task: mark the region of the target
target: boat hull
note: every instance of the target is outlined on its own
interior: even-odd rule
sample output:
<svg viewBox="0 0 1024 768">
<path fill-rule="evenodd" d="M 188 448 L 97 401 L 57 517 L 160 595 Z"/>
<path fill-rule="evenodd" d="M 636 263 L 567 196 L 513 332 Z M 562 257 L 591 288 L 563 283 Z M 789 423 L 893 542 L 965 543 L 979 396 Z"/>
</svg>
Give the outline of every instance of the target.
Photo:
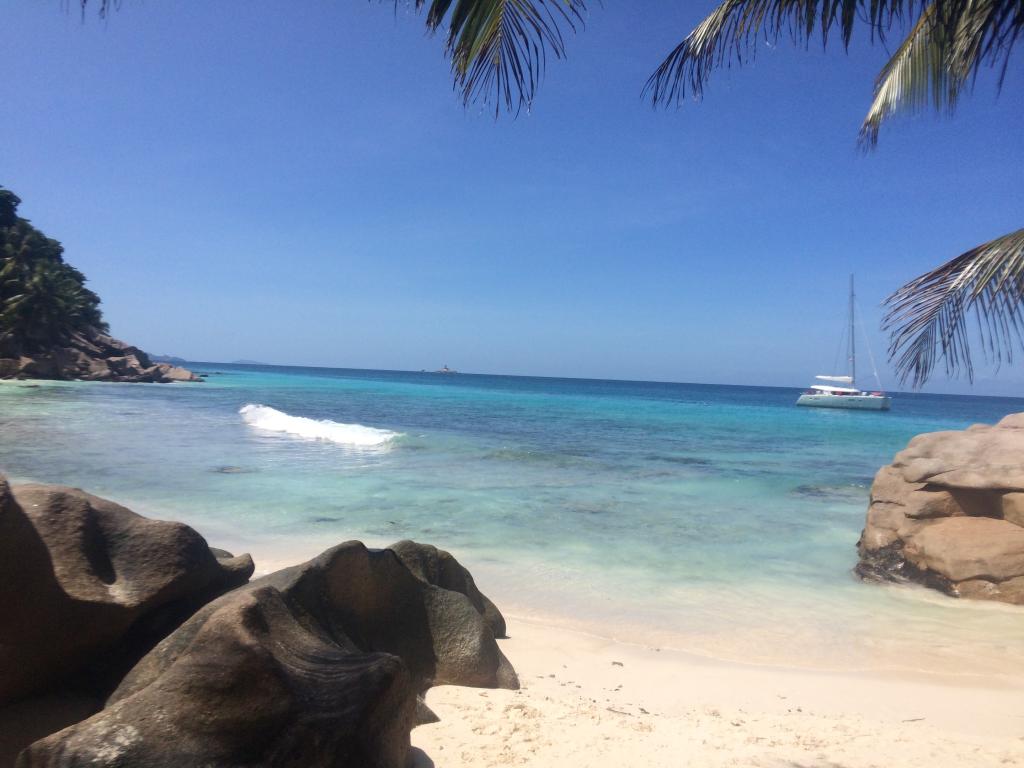
<svg viewBox="0 0 1024 768">
<path fill-rule="evenodd" d="M 842 395 L 820 394 L 801 394 L 796 404 L 800 406 L 865 410 L 890 410 L 891 400 L 888 396 L 870 395 Z"/>
</svg>

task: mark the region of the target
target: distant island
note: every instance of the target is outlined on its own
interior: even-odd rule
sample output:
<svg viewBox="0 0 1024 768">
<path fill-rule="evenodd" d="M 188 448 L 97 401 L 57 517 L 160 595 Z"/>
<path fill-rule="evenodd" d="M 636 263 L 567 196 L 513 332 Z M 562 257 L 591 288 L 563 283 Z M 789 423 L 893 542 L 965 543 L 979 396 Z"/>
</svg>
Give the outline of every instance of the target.
<svg viewBox="0 0 1024 768">
<path fill-rule="evenodd" d="M 167 363 L 175 365 L 183 365 L 189 362 L 185 359 L 180 357 L 169 355 L 149 355 L 150 360 L 159 363 Z"/>
<path fill-rule="evenodd" d="M 229 364 L 240 365 L 271 365 L 264 362 L 246 359 L 237 359 L 239 360 L 234 360 Z"/>
<path fill-rule="evenodd" d="M 170 362 L 154 361 L 142 350 L 111 337 L 101 312 L 99 296 L 85 285 L 85 275 L 64 260 L 61 242 L 48 237 L 16 212 L 21 198 L 0 186 L 0 379 L 42 379 L 170 383 L 174 381 L 202 381 L 195 374 Z"/>
</svg>

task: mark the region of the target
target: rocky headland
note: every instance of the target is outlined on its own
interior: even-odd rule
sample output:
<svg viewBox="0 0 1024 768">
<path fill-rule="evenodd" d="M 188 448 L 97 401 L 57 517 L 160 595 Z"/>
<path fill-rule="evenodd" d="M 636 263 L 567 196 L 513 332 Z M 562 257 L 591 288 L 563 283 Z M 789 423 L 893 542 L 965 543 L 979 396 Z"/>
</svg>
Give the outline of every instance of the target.
<svg viewBox="0 0 1024 768">
<path fill-rule="evenodd" d="M 917 582 L 957 597 L 993 600 L 1024 605 L 1024 413 L 1009 415 L 995 425 L 975 425 L 965 430 L 928 433 L 917 436 L 874 478 L 865 527 L 858 544 L 859 562 L 855 571 L 865 579 Z"/>
<path fill-rule="evenodd" d="M 183 524 L 151 520 L 77 489 L 40 485 L 10 486 L 0 479 L 0 766 L 116 766 L 249 765 L 272 766 L 323 765 L 404 768 L 411 759 L 410 732 L 414 725 L 438 721 L 421 697 L 433 684 L 518 689 L 517 676 L 495 641 L 506 631 L 501 613 L 476 587 L 471 575 L 447 552 L 408 540 L 378 551 L 353 541 L 338 545 L 312 560 L 251 582 L 252 559 L 210 548 L 197 532 Z"/>
<path fill-rule="evenodd" d="M 0 379 L 40 379 L 141 382 L 202 381 L 191 372 L 168 362 L 153 362 L 142 350 L 108 336 L 109 328 L 102 315 L 99 296 L 88 287 L 85 275 L 66 261 L 61 243 L 47 236 L 17 212 L 22 199 L 0 185 Z"/>
<path fill-rule="evenodd" d="M 0 342 L 0 379 L 37 379 L 103 381 L 150 383 L 197 382 L 204 380 L 185 368 L 169 363 L 155 362 L 142 350 L 103 333 L 79 333 L 71 334 L 67 342 L 40 352 L 23 352 L 11 348 L 6 350 Z"/>
</svg>

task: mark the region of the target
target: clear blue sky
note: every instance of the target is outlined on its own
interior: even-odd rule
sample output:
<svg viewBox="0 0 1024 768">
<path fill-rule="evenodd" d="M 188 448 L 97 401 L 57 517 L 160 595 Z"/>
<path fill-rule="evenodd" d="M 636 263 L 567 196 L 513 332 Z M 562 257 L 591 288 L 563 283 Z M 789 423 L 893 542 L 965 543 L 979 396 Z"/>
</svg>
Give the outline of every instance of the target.
<svg viewBox="0 0 1024 768">
<path fill-rule="evenodd" d="M 438 39 L 425 36 L 422 17 L 386 3 L 340 0 L 226 2 L 128 0 L 106 21 L 61 10 L 60 0 L 7 0 L 2 12 L 0 182 L 23 197 L 22 214 L 65 244 L 68 259 L 88 275 L 116 335 L 151 351 L 207 360 L 256 359 L 276 363 L 400 369 L 451 367 L 479 372 L 797 385 L 832 367 L 843 322 L 847 273 L 857 272 L 861 306 L 881 365 L 885 341 L 877 329 L 883 296 L 907 279 L 981 242 L 1024 225 L 1024 83 L 1019 54 L 998 100 L 988 76 L 952 119 L 927 116 L 899 121 L 884 129 L 879 151 L 864 157 L 854 141 L 886 50 L 868 45 L 863 28 L 852 50 L 765 46 L 752 66 L 716 73 L 704 102 L 656 113 L 640 100 L 640 87 L 661 58 L 715 3 L 596 3 L 583 32 L 569 41 L 569 61 L 551 61 L 535 110 L 514 120 L 460 107 Z M 994 381 L 984 373 L 974 392 L 1024 394 L 1024 371 L 1005 367 Z M 928 390 L 968 391 L 938 378 Z"/>
</svg>

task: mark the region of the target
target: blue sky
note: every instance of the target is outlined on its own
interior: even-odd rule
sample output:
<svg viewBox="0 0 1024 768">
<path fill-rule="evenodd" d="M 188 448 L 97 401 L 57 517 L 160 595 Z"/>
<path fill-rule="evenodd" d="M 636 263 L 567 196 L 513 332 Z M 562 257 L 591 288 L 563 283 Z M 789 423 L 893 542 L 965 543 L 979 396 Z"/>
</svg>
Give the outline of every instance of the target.
<svg viewBox="0 0 1024 768">
<path fill-rule="evenodd" d="M 832 366 L 844 317 L 847 274 L 857 272 L 861 308 L 887 386 L 879 302 L 903 281 L 975 245 L 1024 225 L 1024 80 L 1018 67 L 1010 72 L 999 99 L 988 76 L 954 116 L 901 119 L 884 129 L 879 150 L 865 157 L 854 142 L 886 49 L 869 45 L 863 29 L 848 55 L 840 48 L 763 47 L 753 65 L 716 73 L 703 102 L 655 113 L 639 98 L 642 84 L 664 54 L 713 7 L 713 2 L 610 3 L 592 9 L 585 31 L 568 41 L 568 61 L 551 61 L 534 110 L 515 120 L 460 106 L 439 39 L 425 35 L 422 17 L 386 3 L 339 0 L 224 2 L 127 0 L 107 21 L 62 10 L 60 1 L 8 0 L 3 11 L 0 182 L 23 197 L 22 214 L 65 244 L 68 259 L 88 275 L 116 335 L 149 350 L 208 360 L 257 359 L 275 363 L 399 369 L 451 367 L 482 372 L 803 386 Z M 994 379 L 985 371 L 975 386 L 935 379 L 931 391 L 1024 394 L 1021 368 L 1005 366 Z"/>
</svg>

